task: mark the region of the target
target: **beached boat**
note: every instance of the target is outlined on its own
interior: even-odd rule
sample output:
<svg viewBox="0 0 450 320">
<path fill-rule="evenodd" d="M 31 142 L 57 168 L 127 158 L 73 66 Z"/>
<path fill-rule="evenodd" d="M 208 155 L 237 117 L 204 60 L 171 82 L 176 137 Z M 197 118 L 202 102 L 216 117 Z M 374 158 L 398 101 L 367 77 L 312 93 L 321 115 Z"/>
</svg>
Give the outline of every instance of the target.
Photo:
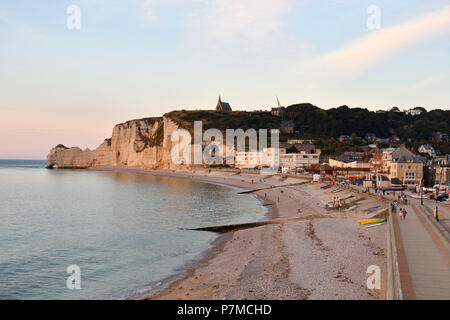
<svg viewBox="0 0 450 320">
<path fill-rule="evenodd" d="M 358 223 L 361 225 L 371 224 L 378 223 L 382 223 L 387 222 L 383 219 L 380 219 L 374 218 L 372 219 L 366 219 L 358 220 Z"/>
</svg>

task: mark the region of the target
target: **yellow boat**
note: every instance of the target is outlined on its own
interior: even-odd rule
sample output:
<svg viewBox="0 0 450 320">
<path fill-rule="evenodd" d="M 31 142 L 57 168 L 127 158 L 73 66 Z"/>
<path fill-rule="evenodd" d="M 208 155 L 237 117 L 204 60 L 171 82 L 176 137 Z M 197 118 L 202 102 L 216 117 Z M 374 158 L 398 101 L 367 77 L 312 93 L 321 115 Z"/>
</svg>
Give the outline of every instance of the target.
<svg viewBox="0 0 450 320">
<path fill-rule="evenodd" d="M 371 221 L 361 222 L 360 225 L 374 224 L 379 223 L 383 223 L 386 221 L 382 219 L 379 220 L 373 221 Z"/>
<path fill-rule="evenodd" d="M 366 219 L 358 220 L 358 223 L 360 223 L 372 221 L 379 221 L 384 219 L 377 218 L 373 218 L 371 219 Z"/>
</svg>

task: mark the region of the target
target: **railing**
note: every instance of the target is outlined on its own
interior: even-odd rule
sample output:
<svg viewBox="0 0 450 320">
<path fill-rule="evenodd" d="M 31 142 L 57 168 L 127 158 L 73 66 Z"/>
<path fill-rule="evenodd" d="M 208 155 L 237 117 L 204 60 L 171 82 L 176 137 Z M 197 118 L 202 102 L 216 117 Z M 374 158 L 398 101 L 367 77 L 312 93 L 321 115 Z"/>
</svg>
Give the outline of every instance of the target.
<svg viewBox="0 0 450 320">
<path fill-rule="evenodd" d="M 387 289 L 386 300 L 403 300 L 402 289 L 401 289 L 399 269 L 397 250 L 394 228 L 393 221 L 394 217 L 393 216 L 392 208 L 390 206 L 387 224 Z"/>
</svg>

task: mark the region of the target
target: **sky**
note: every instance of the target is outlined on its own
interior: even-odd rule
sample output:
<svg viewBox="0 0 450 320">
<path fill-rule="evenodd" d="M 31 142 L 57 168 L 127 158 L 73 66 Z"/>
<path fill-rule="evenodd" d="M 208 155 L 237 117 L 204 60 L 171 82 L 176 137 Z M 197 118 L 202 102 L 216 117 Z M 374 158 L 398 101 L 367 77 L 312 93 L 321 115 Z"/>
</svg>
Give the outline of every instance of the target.
<svg viewBox="0 0 450 320">
<path fill-rule="evenodd" d="M 335 0 L 110 0 L 0 0 L 0 158 L 21 159 L 44 159 L 49 150 L 59 143 L 93 149 L 110 136 L 114 125 L 132 119 L 162 115 L 175 109 L 214 109 L 219 95 L 236 110 L 269 109 L 276 106 L 276 95 L 284 106 L 307 101 L 325 109 L 345 105 L 373 110 L 388 109 L 397 105 L 401 110 L 419 106 L 429 109 L 450 109 L 450 2 L 446 0 L 399 0 L 395 1 Z M 79 20 L 75 19 L 71 6 L 79 7 Z"/>
</svg>

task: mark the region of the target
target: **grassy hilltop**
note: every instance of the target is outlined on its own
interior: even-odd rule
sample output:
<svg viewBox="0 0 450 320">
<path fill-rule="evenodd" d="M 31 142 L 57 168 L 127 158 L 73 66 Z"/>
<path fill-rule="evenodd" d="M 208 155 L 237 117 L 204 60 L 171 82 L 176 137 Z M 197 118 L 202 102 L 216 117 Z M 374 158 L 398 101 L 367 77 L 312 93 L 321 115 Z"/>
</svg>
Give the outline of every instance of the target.
<svg viewBox="0 0 450 320">
<path fill-rule="evenodd" d="M 295 125 L 295 134 L 282 134 L 279 140 L 284 141 L 291 138 L 312 139 L 327 154 L 339 153 L 345 151 L 357 150 L 360 146 L 368 143 L 365 139 L 366 134 L 373 133 L 380 138 L 387 138 L 398 135 L 399 139 L 408 146 L 417 148 L 420 144 L 429 143 L 443 153 L 450 153 L 448 141 L 434 142 L 431 139 L 432 134 L 437 131 L 450 135 L 450 110 L 434 110 L 430 111 L 420 108 L 421 115 L 410 115 L 400 111 L 396 108 L 383 112 L 375 112 L 360 108 L 350 108 L 346 106 L 325 110 L 308 103 L 288 106 L 286 110 L 286 119 L 292 121 Z M 203 120 L 203 129 L 215 128 L 225 132 L 227 128 L 234 129 L 241 128 L 245 130 L 250 128 L 257 129 L 273 129 L 280 128 L 282 119 L 271 115 L 270 112 L 258 111 L 249 112 L 237 111 L 227 112 L 211 110 L 201 111 L 191 111 L 181 110 L 165 114 L 181 127 L 186 128 L 193 134 L 193 122 L 197 120 Z M 341 143 L 336 140 L 342 135 L 352 136 L 352 141 L 346 144 Z"/>
</svg>

